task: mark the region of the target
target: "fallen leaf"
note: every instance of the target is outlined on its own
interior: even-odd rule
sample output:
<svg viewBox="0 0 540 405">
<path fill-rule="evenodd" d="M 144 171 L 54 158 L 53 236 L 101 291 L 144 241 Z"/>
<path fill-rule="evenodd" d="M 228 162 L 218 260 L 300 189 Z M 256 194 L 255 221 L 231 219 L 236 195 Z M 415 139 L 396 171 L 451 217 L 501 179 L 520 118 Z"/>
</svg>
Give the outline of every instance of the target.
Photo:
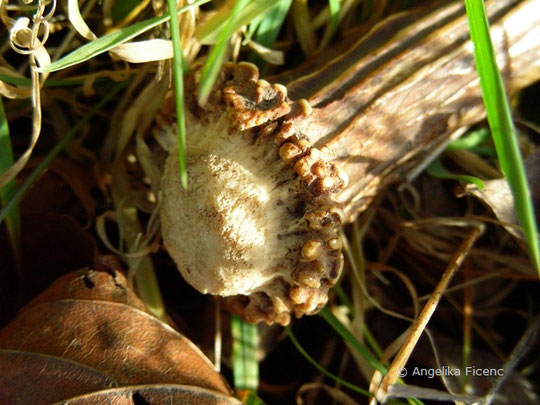
<svg viewBox="0 0 540 405">
<path fill-rule="evenodd" d="M 133 291 L 128 286 L 127 278 L 119 271 L 112 270 L 108 271 L 98 271 L 91 269 L 83 269 L 66 274 L 58 279 L 42 294 L 27 304 L 23 310 L 48 302 L 52 302 L 64 299 L 78 299 L 107 301 L 125 304 L 150 314 L 146 307 Z"/>
<path fill-rule="evenodd" d="M 67 274 L 58 280 L 44 293 L 26 305 L 17 318 L 0 331 L 0 348 L 25 353 L 38 353 L 77 363 L 95 370 L 121 386 L 148 384 L 167 384 L 195 386 L 229 396 L 231 391 L 223 377 L 215 371 L 211 363 L 194 344 L 170 326 L 151 315 L 128 287 L 125 277 L 119 272 L 103 272 L 92 270 L 83 270 Z M 37 389 L 32 379 L 24 378 L 20 384 L 24 398 L 27 389 L 31 392 Z M 96 402 L 76 402 L 81 403 L 132 403 L 115 400 L 96 399 Z M 160 386 L 155 386 L 157 398 L 164 398 Z M 203 404 L 230 403 L 210 399 Z M 37 388 L 48 391 L 51 385 L 47 384 Z M 8 393 L 0 387 L 0 398 Z M 40 369 L 40 363 L 36 361 L 35 371 Z M 50 401 L 38 402 L 31 403 L 50 403 Z M 93 391 L 83 387 L 85 392 Z M 12 403 L 8 400 L 1 403 Z M 26 365 L 31 368 L 31 362 Z"/>
<path fill-rule="evenodd" d="M 72 361 L 53 356 L 36 353 L 7 350 L 0 349 L 0 403 L 16 405 L 44 403 L 49 404 L 67 398 L 99 390 L 107 389 L 116 386 L 116 382 L 112 380 L 104 374 L 94 369 Z"/>
<path fill-rule="evenodd" d="M 523 242 L 523 235 L 520 230 L 519 225 L 515 211 L 514 199 L 509 185 L 505 178 L 484 181 L 484 189 L 480 190 L 473 184 L 468 184 L 460 194 L 471 195 L 478 199 L 490 208 L 499 220 L 505 223 L 514 225 L 516 226 L 505 225 L 505 229 L 516 238 Z M 536 218 L 540 218 L 540 148 L 537 148 L 534 152 L 529 155 L 525 162 L 525 166 L 527 177 L 533 200 L 533 206 L 535 210 Z"/>
</svg>

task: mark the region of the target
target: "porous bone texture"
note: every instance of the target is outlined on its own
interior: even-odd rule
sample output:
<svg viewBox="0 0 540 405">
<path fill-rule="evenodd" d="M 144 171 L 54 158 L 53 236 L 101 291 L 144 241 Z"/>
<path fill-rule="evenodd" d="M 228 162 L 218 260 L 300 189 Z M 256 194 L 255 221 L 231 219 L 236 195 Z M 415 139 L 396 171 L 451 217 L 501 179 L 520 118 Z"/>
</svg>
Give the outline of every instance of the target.
<svg viewBox="0 0 540 405">
<path fill-rule="evenodd" d="M 194 97 L 199 72 L 195 70 L 187 79 L 187 101 L 189 113 L 187 119 L 187 160 L 189 187 L 185 191 L 180 181 L 176 148 L 168 157 L 162 179 L 160 211 L 164 244 L 185 279 L 199 291 L 225 297 L 226 306 L 249 321 L 288 324 L 291 314 L 299 316 L 316 312 L 326 303 L 328 290 L 337 281 L 342 263 L 341 242 L 337 234 L 343 214 L 330 196 L 346 184 L 345 175 L 329 162 L 332 157 L 331 151 L 312 148 L 308 140 L 294 129 L 294 120 L 310 113 L 310 106 L 304 100 L 297 103 L 288 101 L 284 87 L 258 80 L 257 68 L 250 64 L 225 65 L 207 104 L 201 107 Z M 160 118 L 160 130 L 176 136 L 172 99 L 166 99 Z"/>
</svg>

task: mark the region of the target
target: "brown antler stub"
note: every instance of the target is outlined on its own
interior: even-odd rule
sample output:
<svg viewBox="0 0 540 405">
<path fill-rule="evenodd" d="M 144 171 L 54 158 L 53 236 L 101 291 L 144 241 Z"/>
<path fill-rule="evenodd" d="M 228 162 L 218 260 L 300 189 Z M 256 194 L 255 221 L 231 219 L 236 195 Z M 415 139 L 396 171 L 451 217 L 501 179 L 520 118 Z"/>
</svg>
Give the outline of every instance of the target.
<svg viewBox="0 0 540 405">
<path fill-rule="evenodd" d="M 186 280 L 200 291 L 225 297 L 226 306 L 249 321 L 288 324 L 291 315 L 300 316 L 317 312 L 326 303 L 328 290 L 338 279 L 342 265 L 341 242 L 337 233 L 343 219 L 343 213 L 331 197 L 347 183 L 346 175 L 329 162 L 334 157 L 328 148 L 316 149 L 295 125 L 298 119 L 309 115 L 311 108 L 306 101 L 290 102 L 284 86 L 260 80 L 255 65 L 241 63 L 237 65 L 228 64 L 223 67 L 218 81 L 205 105 L 198 104 L 195 97 L 199 72 L 194 69 L 187 79 L 187 102 L 190 113 L 187 118 L 187 157 L 189 188 L 185 191 L 180 184 L 176 151 L 172 151 L 166 163 L 162 180 L 161 215 L 164 244 Z M 175 132 L 174 124 L 168 119 L 160 119 L 168 124 L 162 130 Z M 165 101 L 163 115 L 170 115 L 170 101 Z"/>
</svg>

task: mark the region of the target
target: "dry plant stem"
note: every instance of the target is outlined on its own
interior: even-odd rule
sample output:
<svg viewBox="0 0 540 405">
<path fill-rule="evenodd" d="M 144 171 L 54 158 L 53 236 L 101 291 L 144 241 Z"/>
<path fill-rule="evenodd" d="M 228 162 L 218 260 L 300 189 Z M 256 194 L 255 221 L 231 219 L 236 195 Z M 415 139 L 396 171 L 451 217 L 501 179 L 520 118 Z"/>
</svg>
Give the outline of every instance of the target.
<svg viewBox="0 0 540 405">
<path fill-rule="evenodd" d="M 336 283 L 342 264 L 340 226 L 366 208 L 376 194 L 389 184 L 403 179 L 448 142 L 450 134 L 481 119 L 484 113 L 463 4 L 459 2 L 436 9 L 422 9 L 392 17 L 357 42 L 345 41 L 301 67 L 273 79 L 261 80 L 256 66 L 245 63 L 224 65 L 206 105 L 200 105 L 195 99 L 201 70 L 193 69 L 186 79 L 188 173 L 192 187 L 184 193 L 178 179 L 176 152 L 171 150 L 162 179 L 161 218 L 164 243 L 186 280 L 200 291 L 226 297 L 226 306 L 250 322 L 289 323 L 290 317 L 316 313 L 326 303 L 328 290 Z M 495 44 L 508 90 L 512 93 L 540 77 L 540 16 L 536 11 L 540 1 L 499 0 L 488 3 Z M 158 119 L 159 130 L 175 138 L 174 103 L 167 96 Z"/>
<path fill-rule="evenodd" d="M 389 386 L 395 383 L 401 370 L 407 362 L 420 337 L 436 309 L 441 298 L 453 276 L 459 268 L 471 248 L 482 232 L 482 227 L 474 227 L 462 243 L 445 271 L 427 303 L 413 324 L 406 340 L 400 349 L 389 368 L 387 373 L 379 386 L 375 395 L 377 401 L 384 403 Z"/>
</svg>

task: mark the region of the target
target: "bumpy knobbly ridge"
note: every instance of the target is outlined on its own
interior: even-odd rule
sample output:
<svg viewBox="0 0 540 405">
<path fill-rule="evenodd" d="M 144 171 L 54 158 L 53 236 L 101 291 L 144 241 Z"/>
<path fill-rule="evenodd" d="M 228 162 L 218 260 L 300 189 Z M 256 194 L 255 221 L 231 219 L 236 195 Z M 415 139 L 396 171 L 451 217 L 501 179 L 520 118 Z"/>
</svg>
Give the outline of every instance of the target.
<svg viewBox="0 0 540 405">
<path fill-rule="evenodd" d="M 167 160 L 162 180 L 161 214 L 163 242 L 186 280 L 201 292 L 223 296 L 227 307 L 248 321 L 287 324 L 293 313 L 296 317 L 317 312 L 325 304 L 329 288 L 336 283 L 342 267 L 341 241 L 337 233 L 344 220 L 344 213 L 331 197 L 348 183 L 346 174 L 331 163 L 334 154 L 327 148 L 315 149 L 295 122 L 311 114 L 311 107 L 306 100 L 290 101 L 284 86 L 260 80 L 256 66 L 246 63 L 225 65 L 207 103 L 203 107 L 197 102 L 196 91 L 200 70 L 193 70 L 186 80 L 187 108 L 187 142 L 189 189 L 185 191 L 180 185 L 176 150 L 172 151 Z M 175 136 L 174 100 L 167 97 L 159 118 L 160 130 Z"/>
</svg>

